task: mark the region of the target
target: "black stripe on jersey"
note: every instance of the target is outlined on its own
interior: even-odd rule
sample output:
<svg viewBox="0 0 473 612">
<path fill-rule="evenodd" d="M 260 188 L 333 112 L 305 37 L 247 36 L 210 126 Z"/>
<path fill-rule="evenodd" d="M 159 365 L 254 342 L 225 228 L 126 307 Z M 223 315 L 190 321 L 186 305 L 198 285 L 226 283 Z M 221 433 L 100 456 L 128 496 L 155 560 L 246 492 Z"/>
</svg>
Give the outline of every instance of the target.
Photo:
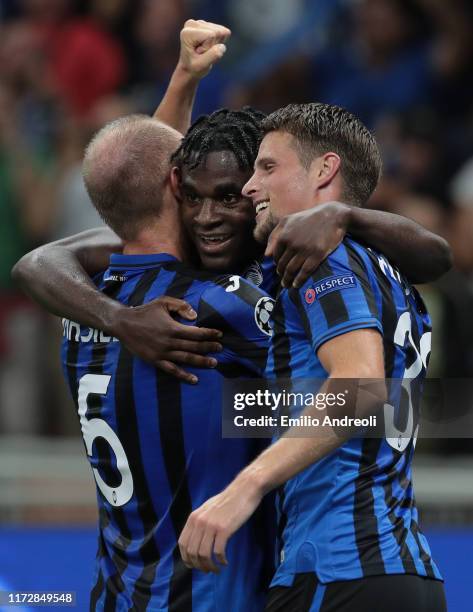
<svg viewBox="0 0 473 612">
<path fill-rule="evenodd" d="M 152 534 L 158 519 L 152 504 L 141 455 L 141 447 L 134 400 L 133 357 L 125 347 L 121 347 L 117 364 L 115 380 L 115 397 L 117 433 L 127 456 L 131 457 L 133 462 L 133 481 L 140 517 L 143 523 L 144 541 L 139 552 L 144 568 L 140 577 L 136 580 L 132 597 L 133 604 L 136 611 L 146 610 L 147 605 L 151 597 L 151 584 L 160 556 L 156 542 Z M 127 301 L 129 306 L 137 306 L 142 304 L 147 293 L 156 279 L 161 270 L 155 268 L 144 272 Z M 128 529 L 124 532 L 122 530 L 125 525 L 120 524 L 120 530 L 124 536 L 118 546 L 121 550 L 125 551 L 131 538 Z"/>
<path fill-rule="evenodd" d="M 354 273 L 360 279 L 360 284 L 367 302 L 370 313 L 374 318 L 378 318 L 379 316 L 378 310 L 374 293 L 369 284 L 369 273 L 363 260 L 353 247 L 347 244 L 346 248 L 350 267 Z"/>
<path fill-rule="evenodd" d="M 372 253 L 368 251 L 369 256 L 373 264 L 373 268 L 382 298 L 382 307 L 381 320 L 384 338 L 389 339 L 384 345 L 385 376 L 388 380 L 392 378 L 394 369 L 396 348 L 393 340 L 398 320 L 396 307 L 392 291 L 391 283 L 380 268 L 377 259 Z"/>
<path fill-rule="evenodd" d="M 103 577 L 102 571 L 100 568 L 98 576 L 97 581 L 92 590 L 90 596 L 90 612 L 95 612 L 98 601 L 103 591 L 104 585 L 105 585 Z"/>
<path fill-rule="evenodd" d="M 267 347 L 263 347 L 241 335 L 224 317 L 207 302 L 203 299 L 199 299 L 198 318 L 199 322 L 207 327 L 214 328 L 221 330 L 224 334 L 220 342 L 234 353 L 241 356 L 255 364 L 256 368 L 262 372 L 264 371 L 266 365 L 267 355 Z"/>
<path fill-rule="evenodd" d="M 332 291 L 321 298 L 319 302 L 327 322 L 328 329 L 341 322 L 347 321 L 349 318 L 348 312 L 343 298 L 340 291 Z M 313 281 L 316 283 L 326 279 L 334 274 L 328 260 L 325 260 L 315 273 L 312 276 Z"/>
<path fill-rule="evenodd" d="M 66 356 L 66 366 L 68 383 L 74 404 L 78 411 L 78 392 L 77 369 L 77 362 L 80 344 L 80 342 L 68 341 Z"/>
<path fill-rule="evenodd" d="M 276 378 L 290 378 L 292 373 L 290 365 L 290 352 L 291 350 L 289 336 L 286 331 L 286 322 L 284 308 L 282 299 L 280 297 L 276 300 L 273 317 L 273 333 L 272 344 L 274 367 L 274 371 Z"/>
<path fill-rule="evenodd" d="M 312 338 L 312 334 L 309 320 L 305 309 L 302 303 L 302 301 L 299 290 L 291 289 L 289 293 L 290 298 L 295 305 L 298 311 L 304 331 L 308 339 Z"/>
<path fill-rule="evenodd" d="M 172 495 L 170 514 L 177 540 L 178 539 L 192 510 L 192 503 L 186 474 L 187 466 L 181 398 L 181 386 L 178 380 L 167 375 L 161 371 L 157 371 L 157 389 L 160 436 L 163 458 Z M 170 612 L 192 612 L 192 571 L 184 565 L 177 544 L 173 552 L 173 572 L 170 582 L 168 603 Z M 172 297 L 183 299 L 193 282 L 192 278 L 177 275 L 164 293 Z"/>
<path fill-rule="evenodd" d="M 228 279 L 228 275 L 217 274 L 211 271 L 194 269 L 178 261 L 165 262 L 162 267 L 169 272 L 175 272 L 178 276 L 175 278 L 180 278 L 182 282 L 189 282 L 190 280 L 203 282 L 210 281 L 215 283 L 220 279 Z"/>
<path fill-rule="evenodd" d="M 253 377 L 253 373 L 249 371 L 249 369 L 242 364 L 234 363 L 219 363 L 215 369 L 224 377 L 229 379 L 238 378 L 244 378 Z"/>
<path fill-rule="evenodd" d="M 435 578 L 435 574 L 433 568 L 430 555 L 425 551 L 420 540 L 419 533 L 419 527 L 417 522 L 412 518 L 411 527 L 411 531 L 414 537 L 419 548 L 421 560 L 425 568 L 426 573 L 428 578 Z"/>
<path fill-rule="evenodd" d="M 277 489 L 278 511 L 279 517 L 277 527 L 277 544 L 278 564 L 282 554 L 284 547 L 284 532 L 287 525 L 288 516 L 284 509 L 285 495 L 285 485 L 283 485 Z"/>
<path fill-rule="evenodd" d="M 287 384 L 288 391 L 292 390 L 290 359 L 291 348 L 289 337 L 286 330 L 286 319 L 284 310 L 283 301 L 280 294 L 276 300 L 273 317 L 273 337 L 272 341 L 273 351 L 274 372 L 277 379 L 283 378 L 288 379 Z M 285 495 L 285 484 L 277 489 L 278 501 L 277 549 L 278 559 L 278 563 L 284 548 L 284 532 L 287 524 L 288 516 L 284 509 Z M 289 407 L 285 406 L 281 410 L 280 414 L 288 416 L 290 412 Z"/>
<path fill-rule="evenodd" d="M 390 508 L 388 516 L 393 528 L 393 534 L 400 549 L 399 554 L 405 573 L 417 573 L 415 563 L 407 544 L 407 539 L 409 532 L 408 528 L 404 524 L 404 518 L 396 515 L 395 508 L 402 505 L 393 497 L 392 490 L 393 482 L 397 477 L 401 488 L 405 494 L 410 482 L 407 476 L 407 470 L 409 465 L 410 459 L 407 455 L 413 452 L 412 446 L 405 450 L 404 463 L 401 470 L 397 471 L 396 462 L 400 460 L 400 456 L 394 451 L 393 465 L 387 473 L 387 478 L 383 485 L 386 507 Z M 405 495 L 403 501 L 407 501 Z M 412 506 L 412 500 L 409 505 Z"/>
<path fill-rule="evenodd" d="M 382 440 L 378 439 L 364 438 L 361 443 L 361 454 L 359 462 L 359 472 L 355 484 L 353 516 L 354 523 L 355 539 L 358 551 L 359 559 L 363 575 L 370 575 L 369 566 L 376 565 L 382 569 L 384 566 L 378 534 L 378 527 L 374 504 L 374 496 L 373 491 L 374 481 L 373 476 L 377 471 L 377 465 L 376 460 Z"/>
<path fill-rule="evenodd" d="M 258 300 L 262 297 L 267 297 L 259 291 L 241 276 L 242 280 L 237 289 L 232 289 L 231 293 L 236 296 L 250 306 L 254 308 Z M 234 284 L 230 280 L 231 276 L 226 276 L 215 279 L 215 284 L 225 289 Z"/>
</svg>

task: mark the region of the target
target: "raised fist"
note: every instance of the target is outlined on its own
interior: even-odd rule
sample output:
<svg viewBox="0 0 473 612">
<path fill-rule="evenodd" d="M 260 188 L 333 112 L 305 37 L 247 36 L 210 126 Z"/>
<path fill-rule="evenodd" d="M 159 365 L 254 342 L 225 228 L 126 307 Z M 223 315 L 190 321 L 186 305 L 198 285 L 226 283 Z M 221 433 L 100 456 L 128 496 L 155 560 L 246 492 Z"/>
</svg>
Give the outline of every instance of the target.
<svg viewBox="0 0 473 612">
<path fill-rule="evenodd" d="M 180 35 L 181 48 L 179 62 L 184 69 L 197 78 L 201 78 L 206 76 L 216 62 L 222 58 L 226 50 L 225 43 L 231 34 L 230 30 L 223 26 L 202 20 L 194 20 L 190 19 L 185 23 Z"/>
</svg>

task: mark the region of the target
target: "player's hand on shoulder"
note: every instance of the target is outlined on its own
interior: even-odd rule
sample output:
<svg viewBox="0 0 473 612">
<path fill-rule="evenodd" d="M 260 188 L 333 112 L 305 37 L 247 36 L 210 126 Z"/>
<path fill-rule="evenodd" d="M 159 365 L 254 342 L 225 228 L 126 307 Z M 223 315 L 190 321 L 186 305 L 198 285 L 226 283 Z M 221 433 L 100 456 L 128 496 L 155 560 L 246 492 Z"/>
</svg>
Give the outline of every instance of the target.
<svg viewBox="0 0 473 612">
<path fill-rule="evenodd" d="M 119 339 L 132 354 L 187 383 L 194 384 L 198 382 L 197 377 L 181 368 L 178 364 L 201 368 L 214 368 L 217 364 L 215 359 L 205 355 L 221 351 L 223 347 L 218 341 L 222 334 L 219 330 L 181 324 L 173 316 L 179 316 L 190 321 L 196 320 L 197 315 L 188 303 L 180 299 L 164 296 L 146 304 L 132 308 L 122 307 L 118 310 L 112 329 L 113 335 Z"/>
<path fill-rule="evenodd" d="M 329 202 L 316 207 L 289 215 L 282 218 L 269 237 L 268 244 L 265 254 L 273 257 L 276 263 L 278 275 L 282 278 L 282 286 L 300 288 L 317 269 L 324 259 L 339 246 L 346 234 L 349 223 L 350 207 L 340 202 Z"/>
<path fill-rule="evenodd" d="M 225 43 L 231 35 L 231 31 L 224 26 L 201 20 L 197 20 L 189 19 L 185 24 L 180 34 L 181 48 L 179 62 L 180 66 L 189 73 L 196 78 L 203 78 L 211 69 L 214 64 L 222 58 L 226 51 Z"/>
</svg>

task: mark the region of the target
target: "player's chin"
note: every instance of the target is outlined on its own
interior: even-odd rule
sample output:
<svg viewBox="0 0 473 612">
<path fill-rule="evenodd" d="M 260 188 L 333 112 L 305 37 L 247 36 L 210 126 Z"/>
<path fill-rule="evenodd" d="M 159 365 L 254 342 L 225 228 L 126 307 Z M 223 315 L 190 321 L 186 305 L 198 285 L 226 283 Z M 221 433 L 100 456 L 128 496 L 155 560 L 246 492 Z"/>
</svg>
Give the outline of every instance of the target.
<svg viewBox="0 0 473 612">
<path fill-rule="evenodd" d="M 207 253 L 199 253 L 200 257 L 201 265 L 205 270 L 218 273 L 228 273 L 236 271 L 236 265 L 232 257 L 228 254 L 220 254 L 210 255 Z"/>
<path fill-rule="evenodd" d="M 269 219 L 266 219 L 259 224 L 258 223 L 254 229 L 253 234 L 254 239 L 261 245 L 266 245 L 269 237 L 271 233 L 275 226 Z"/>
</svg>

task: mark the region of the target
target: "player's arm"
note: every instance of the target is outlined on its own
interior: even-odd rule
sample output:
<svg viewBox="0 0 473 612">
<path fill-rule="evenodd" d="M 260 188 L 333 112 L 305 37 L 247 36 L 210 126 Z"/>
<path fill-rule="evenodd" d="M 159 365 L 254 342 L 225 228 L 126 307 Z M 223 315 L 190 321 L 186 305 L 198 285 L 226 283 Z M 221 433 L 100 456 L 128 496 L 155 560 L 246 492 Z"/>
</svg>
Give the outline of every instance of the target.
<svg viewBox="0 0 473 612">
<path fill-rule="evenodd" d="M 231 34 L 230 30 L 223 26 L 201 20 L 187 20 L 180 34 L 180 56 L 165 94 L 153 117 L 167 124 L 184 134 L 190 126 L 193 106 L 199 82 L 223 56 L 226 50 L 225 43 Z"/>
<path fill-rule="evenodd" d="M 222 564 L 227 565 L 225 551 L 228 540 L 248 519 L 259 505 L 264 495 L 288 481 L 313 463 L 318 461 L 342 445 L 353 432 L 341 432 L 325 426 L 314 436 L 297 428 L 293 428 L 242 471 L 222 493 L 210 499 L 190 515 L 178 542 L 185 565 L 206 571 L 218 572 L 218 568 L 212 559 L 213 555 Z M 382 337 L 377 329 L 361 329 L 331 338 L 318 349 L 318 357 L 330 377 L 319 392 L 336 394 L 347 387 L 347 379 L 374 379 L 360 401 L 360 394 L 355 392 L 346 394 L 347 402 L 343 410 L 346 415 L 356 414 L 363 417 L 376 413 L 386 400 L 384 361 Z M 303 413 L 315 417 L 320 416 L 320 412 L 314 407 L 310 407 Z M 304 434 L 308 437 L 295 437 Z"/>
<path fill-rule="evenodd" d="M 222 335 L 219 330 L 183 325 L 174 320 L 173 315 L 178 315 L 189 320 L 195 320 L 196 314 L 186 302 L 167 296 L 135 308 L 124 306 L 97 290 L 90 277 L 108 268 L 110 253 L 122 251 L 122 242 L 110 229 L 98 228 L 38 248 L 24 256 L 13 268 L 12 275 L 17 284 L 35 301 L 51 313 L 71 319 L 89 327 L 100 329 L 117 338 L 134 354 L 186 382 L 196 383 L 198 378 L 175 364 L 185 364 L 197 367 L 216 367 L 215 359 L 206 357 L 206 353 L 217 352 L 222 348 L 217 339 Z"/>
<path fill-rule="evenodd" d="M 23 256 L 12 269 L 12 277 L 27 295 L 51 313 L 75 320 L 84 325 L 103 330 L 107 332 L 111 330 L 115 314 L 119 308 L 119 304 L 98 291 L 91 279 L 94 275 L 108 267 L 111 253 L 122 252 L 122 243 L 113 231 L 107 228 L 97 228 L 41 246 Z"/>
<path fill-rule="evenodd" d="M 282 278 L 284 286 L 300 287 L 313 274 L 320 264 L 340 243 L 347 233 L 386 255 L 412 283 L 423 283 L 435 280 L 448 271 L 452 265 L 452 255 L 447 241 L 411 220 L 396 214 L 350 206 L 337 202 L 330 202 L 317 207 L 290 215 L 282 219 L 269 238 L 266 254 L 273 256 L 277 264 L 278 273 Z"/>
</svg>

